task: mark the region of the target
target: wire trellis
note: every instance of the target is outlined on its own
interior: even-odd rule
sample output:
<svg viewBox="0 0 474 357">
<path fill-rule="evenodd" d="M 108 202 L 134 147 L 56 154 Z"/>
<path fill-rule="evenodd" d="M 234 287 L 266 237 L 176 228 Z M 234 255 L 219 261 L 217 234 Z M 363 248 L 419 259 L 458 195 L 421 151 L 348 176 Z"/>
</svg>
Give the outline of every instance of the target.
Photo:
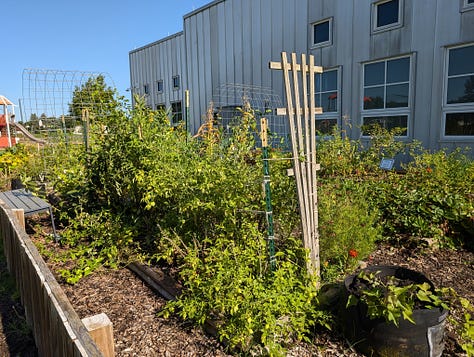
<svg viewBox="0 0 474 357">
<path fill-rule="evenodd" d="M 61 70 L 49 69 L 30 69 L 23 70 L 22 79 L 22 97 L 20 101 L 20 108 L 21 120 L 32 134 L 38 134 L 47 140 L 54 140 L 55 135 L 62 126 L 66 127 L 70 131 L 79 130 L 74 124 L 81 120 L 72 112 L 70 107 L 72 102 L 74 92 L 78 89 L 83 89 L 86 83 L 90 80 L 100 77 L 104 78 L 104 82 L 108 87 L 115 88 L 113 81 L 107 73 L 102 72 L 80 71 Z M 77 109 L 94 107 L 96 112 L 100 112 L 100 104 L 94 101 L 92 93 L 81 90 L 75 99 L 75 106 Z"/>
<path fill-rule="evenodd" d="M 232 127 L 239 123 L 241 116 L 241 110 L 246 102 L 248 103 L 257 116 L 267 118 L 269 127 L 270 135 L 269 139 L 271 146 L 286 147 L 289 135 L 289 128 L 285 117 L 277 115 L 276 109 L 282 107 L 282 102 L 280 97 L 271 88 L 242 84 L 228 83 L 219 86 L 215 89 L 213 97 L 213 103 L 216 116 L 225 133 L 230 135 L 232 131 Z M 258 128 L 261 121 L 257 120 Z"/>
</svg>

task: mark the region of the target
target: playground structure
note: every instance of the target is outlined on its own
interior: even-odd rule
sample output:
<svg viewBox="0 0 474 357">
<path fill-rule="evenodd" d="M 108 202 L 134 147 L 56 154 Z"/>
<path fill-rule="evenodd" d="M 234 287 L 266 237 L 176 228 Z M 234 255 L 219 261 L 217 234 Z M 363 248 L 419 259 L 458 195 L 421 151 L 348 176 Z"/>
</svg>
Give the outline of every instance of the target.
<svg viewBox="0 0 474 357">
<path fill-rule="evenodd" d="M 11 147 L 17 144 L 21 140 L 16 134 L 16 130 L 22 133 L 24 137 L 34 142 L 42 144 L 46 144 L 46 141 L 38 138 L 31 134 L 24 126 L 20 124 L 15 122 L 15 113 L 14 109 L 15 105 L 9 99 L 2 95 L 0 95 L 0 106 L 2 109 L 0 112 L 0 148 L 6 148 Z"/>
<path fill-rule="evenodd" d="M 10 129 L 10 125 L 13 121 L 15 116 L 14 109 L 14 104 L 8 99 L 4 96 L 0 94 L 0 106 L 2 110 L 0 112 L 0 148 L 4 148 L 9 147 L 16 144 L 17 140 L 16 137 L 12 137 Z"/>
</svg>

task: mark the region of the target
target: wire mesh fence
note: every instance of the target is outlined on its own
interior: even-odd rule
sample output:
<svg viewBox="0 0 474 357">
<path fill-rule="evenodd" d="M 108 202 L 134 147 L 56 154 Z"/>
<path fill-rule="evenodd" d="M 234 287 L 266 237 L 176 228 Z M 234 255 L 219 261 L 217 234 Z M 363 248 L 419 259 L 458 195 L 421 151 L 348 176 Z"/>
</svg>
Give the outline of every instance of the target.
<svg viewBox="0 0 474 357">
<path fill-rule="evenodd" d="M 264 117 L 268 120 L 269 136 L 269 144 L 273 147 L 281 147 L 285 148 L 288 144 L 289 130 L 287 121 L 285 117 L 277 115 L 276 109 L 283 107 L 281 99 L 271 88 L 249 85 L 230 83 L 232 84 L 224 84 L 216 88 L 214 92 L 213 101 L 215 116 L 225 135 L 232 136 L 232 128 L 241 122 L 242 115 L 242 109 L 247 103 L 254 112 L 256 117 Z M 260 132 L 260 120 L 257 120 L 258 132 Z"/>
</svg>

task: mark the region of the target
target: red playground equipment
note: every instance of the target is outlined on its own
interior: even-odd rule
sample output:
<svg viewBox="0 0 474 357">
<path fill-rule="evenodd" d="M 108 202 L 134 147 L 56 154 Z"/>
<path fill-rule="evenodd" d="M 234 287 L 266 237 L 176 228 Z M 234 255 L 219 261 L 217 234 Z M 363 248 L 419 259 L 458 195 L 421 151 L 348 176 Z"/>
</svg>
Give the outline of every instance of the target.
<svg viewBox="0 0 474 357">
<path fill-rule="evenodd" d="M 14 104 L 4 96 L 0 95 L 0 148 L 12 147 L 14 145 L 18 142 L 17 138 L 11 136 L 10 126 L 14 121 L 15 114 L 14 113 Z"/>
</svg>

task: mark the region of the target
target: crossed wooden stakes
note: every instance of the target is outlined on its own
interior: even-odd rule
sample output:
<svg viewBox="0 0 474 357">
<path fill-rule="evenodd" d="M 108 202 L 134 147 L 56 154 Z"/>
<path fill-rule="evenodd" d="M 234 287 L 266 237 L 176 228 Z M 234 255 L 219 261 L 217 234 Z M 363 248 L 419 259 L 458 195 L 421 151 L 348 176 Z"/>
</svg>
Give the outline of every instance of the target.
<svg viewBox="0 0 474 357">
<path fill-rule="evenodd" d="M 305 54 L 301 54 L 301 64 L 297 64 L 297 57 L 296 53 L 291 53 L 291 64 L 288 60 L 286 52 L 281 52 L 281 62 L 269 62 L 270 70 L 283 70 L 287 108 L 277 108 L 277 115 L 288 115 L 292 150 L 294 166 L 293 170 L 296 183 L 302 226 L 303 245 L 309 252 L 309 259 L 306 264 L 309 274 L 320 276 L 320 266 L 318 220 L 317 175 L 320 165 L 316 163 L 316 115 L 322 113 L 322 108 L 316 108 L 315 101 L 315 74 L 324 72 L 322 67 L 314 65 L 314 56 L 309 55 L 309 64 Z M 302 95 L 299 94 L 302 88 Z"/>
</svg>

